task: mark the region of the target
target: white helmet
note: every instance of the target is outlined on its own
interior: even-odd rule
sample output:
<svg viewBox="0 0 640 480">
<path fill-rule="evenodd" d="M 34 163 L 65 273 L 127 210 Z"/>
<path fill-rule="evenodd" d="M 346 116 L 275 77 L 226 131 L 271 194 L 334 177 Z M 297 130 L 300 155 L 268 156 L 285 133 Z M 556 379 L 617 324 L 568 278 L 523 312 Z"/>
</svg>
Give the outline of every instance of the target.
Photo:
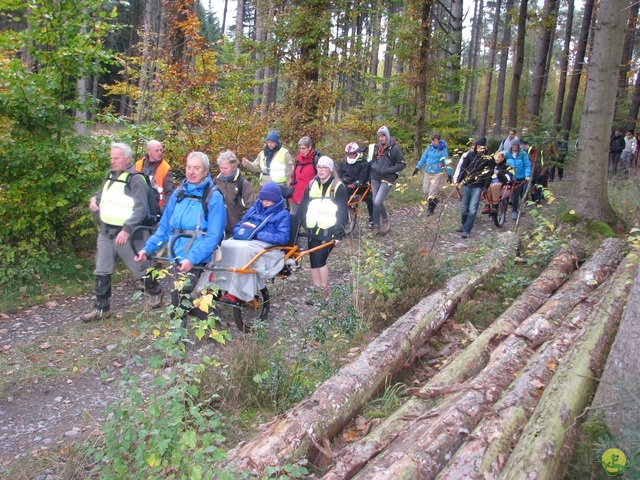
<svg viewBox="0 0 640 480">
<path fill-rule="evenodd" d="M 347 155 L 347 164 L 353 164 L 361 158 L 362 156 L 359 145 L 355 142 L 350 142 L 345 148 L 345 152 Z M 351 158 L 350 155 L 355 155 L 355 157 Z"/>
</svg>

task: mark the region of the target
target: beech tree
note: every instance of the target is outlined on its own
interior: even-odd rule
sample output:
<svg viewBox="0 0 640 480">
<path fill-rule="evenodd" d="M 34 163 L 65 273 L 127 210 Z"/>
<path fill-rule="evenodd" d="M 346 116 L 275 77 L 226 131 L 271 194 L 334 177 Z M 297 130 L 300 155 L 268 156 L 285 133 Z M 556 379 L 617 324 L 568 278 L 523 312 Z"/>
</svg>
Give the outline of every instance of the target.
<svg viewBox="0 0 640 480">
<path fill-rule="evenodd" d="M 580 217 L 608 222 L 615 218 L 607 196 L 607 177 L 609 142 L 615 106 L 617 80 L 628 14 L 627 9 L 629 4 L 627 0 L 610 0 L 601 4 L 593 39 L 593 47 L 579 135 L 580 141 L 569 205 Z"/>
</svg>

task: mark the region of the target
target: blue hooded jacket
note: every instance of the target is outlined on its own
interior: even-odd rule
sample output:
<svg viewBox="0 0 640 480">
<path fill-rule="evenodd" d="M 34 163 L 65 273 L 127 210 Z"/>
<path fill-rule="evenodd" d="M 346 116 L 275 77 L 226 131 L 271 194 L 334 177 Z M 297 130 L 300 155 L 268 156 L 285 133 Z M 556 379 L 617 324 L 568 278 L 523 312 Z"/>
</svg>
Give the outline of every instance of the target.
<svg viewBox="0 0 640 480">
<path fill-rule="evenodd" d="M 284 199 L 281 198 L 279 202 L 271 206 L 265 208 L 262 204 L 261 200 L 258 199 L 233 229 L 234 238 L 244 222 L 249 222 L 257 227 L 268 217 L 268 221 L 263 225 L 253 238 L 273 245 L 286 245 L 289 240 L 291 224 L 290 213 L 284 207 Z"/>
<path fill-rule="evenodd" d="M 208 204 L 208 215 L 205 217 L 201 199 L 206 187 L 210 189 L 214 187 L 211 177 L 208 173 L 203 182 L 199 184 L 191 184 L 186 179 L 182 181 L 181 188 L 175 190 L 169 200 L 156 231 L 147 241 L 144 247 L 148 255 L 158 250 L 168 242 L 171 236 L 179 231 L 195 231 L 204 232 L 204 236 L 199 234 L 185 252 L 190 239 L 184 237 L 177 239 L 174 249 L 178 262 L 186 258 L 193 264 L 205 263 L 210 261 L 213 253 L 222 240 L 226 222 L 226 210 L 222 194 L 217 190 L 211 193 Z M 185 195 L 178 201 L 178 194 L 181 189 Z M 190 198 L 191 194 L 197 198 Z"/>
<path fill-rule="evenodd" d="M 435 147 L 432 143 L 427 147 L 422 155 L 420 160 L 416 166 L 417 170 L 424 166 L 424 172 L 428 174 L 438 174 L 446 171 L 447 175 L 452 175 L 452 171 L 451 167 L 445 164 L 443 158 L 447 159 L 449 156 L 446 146 L 446 142 L 440 139 L 439 146 Z"/>
<path fill-rule="evenodd" d="M 526 152 L 521 149 L 515 157 L 511 151 L 505 153 L 506 163 L 510 166 L 515 170 L 515 176 L 516 180 L 520 181 L 531 177 L 531 169 L 532 171 L 531 163 L 529 157 Z"/>
</svg>

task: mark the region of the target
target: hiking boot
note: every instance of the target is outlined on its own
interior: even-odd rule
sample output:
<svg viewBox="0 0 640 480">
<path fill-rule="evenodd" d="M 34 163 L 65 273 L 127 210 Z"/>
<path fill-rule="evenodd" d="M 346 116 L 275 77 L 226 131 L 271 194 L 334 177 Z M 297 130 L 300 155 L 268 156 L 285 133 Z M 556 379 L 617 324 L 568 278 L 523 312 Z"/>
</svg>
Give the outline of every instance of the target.
<svg viewBox="0 0 640 480">
<path fill-rule="evenodd" d="M 462 225 L 460 226 L 454 230 L 456 231 L 454 232 L 462 233 L 464 230 Z"/>
<path fill-rule="evenodd" d="M 373 225 L 372 227 L 372 231 L 373 235 L 376 235 L 380 234 L 380 227 L 377 225 Z"/>
<path fill-rule="evenodd" d="M 426 216 L 430 216 L 434 215 L 434 211 L 429 209 L 428 209 L 426 213 Z"/>
<path fill-rule="evenodd" d="M 85 323 L 89 323 L 95 321 L 107 318 L 111 315 L 108 309 L 101 309 L 93 308 L 92 310 L 84 314 L 79 316 L 78 319 Z"/>
<path fill-rule="evenodd" d="M 380 224 L 380 232 L 381 234 L 385 234 L 389 233 L 390 229 L 390 219 L 388 218 L 386 219 L 381 219 Z"/>
<path fill-rule="evenodd" d="M 469 233 L 465 232 L 463 232 L 461 238 L 464 239 L 468 239 L 469 237 Z"/>
<path fill-rule="evenodd" d="M 155 309 L 161 307 L 163 304 L 163 291 L 161 290 L 159 294 L 155 295 L 148 295 L 147 300 L 147 304 L 150 309 Z"/>
</svg>

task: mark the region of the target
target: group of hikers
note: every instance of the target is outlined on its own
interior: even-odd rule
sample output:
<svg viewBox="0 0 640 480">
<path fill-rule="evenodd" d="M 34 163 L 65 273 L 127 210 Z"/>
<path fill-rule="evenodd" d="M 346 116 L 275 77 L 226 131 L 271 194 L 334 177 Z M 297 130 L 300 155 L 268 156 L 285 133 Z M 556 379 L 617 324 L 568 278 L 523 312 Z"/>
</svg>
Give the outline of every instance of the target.
<svg viewBox="0 0 640 480">
<path fill-rule="evenodd" d="M 627 130 L 623 137 L 621 130 L 616 129 L 610 138 L 609 151 L 609 162 L 608 167 L 610 172 L 616 174 L 620 165 L 622 171 L 628 172 L 631 167 L 637 167 L 638 157 L 640 154 L 640 134 L 634 135 L 634 130 Z"/>
<path fill-rule="evenodd" d="M 361 146 L 354 141 L 346 145 L 344 158 L 337 162 L 317 150 L 309 136 L 300 137 L 295 157 L 283 146 L 278 131 L 269 131 L 264 147 L 254 160 L 239 158 L 230 150 L 221 152 L 216 159 L 219 175 L 211 177 L 209 156 L 196 150 L 187 155 L 184 180 L 176 184 L 171 166 L 163 158 L 162 144 L 154 139 L 148 142 L 145 157 L 131 164 L 132 148 L 122 143 L 111 144 L 111 168 L 98 191 L 91 197 L 89 205 L 99 224 L 95 271 L 95 299 L 92 309 L 79 318 L 87 323 L 109 315 L 112 276 L 118 257 L 141 283 L 151 308 L 162 305 L 163 292 L 157 280 L 147 274 L 150 255 L 159 251 L 175 238 L 169 257 L 174 265 L 175 275 L 187 276 L 182 288 L 172 290 L 171 301 L 174 306 L 180 305 L 183 297 L 191 294 L 203 269 L 194 267 L 210 262 L 219 246 L 222 254 L 215 282 L 221 291 L 220 301 L 235 304 L 252 300 L 265 281 L 282 270 L 284 253 L 273 248 L 251 267 L 259 273 L 248 275 L 234 272 L 234 268 L 247 264 L 257 253 L 275 245 L 286 245 L 296 238 L 299 224 L 306 230 L 313 285 L 327 298 L 329 290 L 329 272 L 327 261 L 332 249 L 342 242 L 349 217 L 348 198 L 371 188 L 365 199 L 369 216 L 369 227 L 376 236 L 390 232 L 390 217 L 385 202 L 406 162 L 400 148 L 385 125 L 376 131 L 377 143 Z M 412 174 L 423 172 L 422 192 L 427 202 L 427 217 L 434 214 L 446 182 L 453 183 L 461 201 L 460 224 L 455 230 L 465 239 L 471 235 L 482 197 L 486 205 L 482 213 L 494 214 L 504 186 L 509 185 L 512 190 L 510 202 L 513 220 L 517 219 L 522 198 L 529 184 L 533 200 L 540 203 L 546 182 L 563 179 L 567 142 L 560 138 L 551 141 L 546 135 L 541 147 L 534 146 L 526 128 L 519 138 L 512 129 L 494 154 L 489 154 L 485 136 L 472 141 L 453 171 L 446 143 L 439 134 L 433 134 Z M 133 230 L 143 223 L 148 207 L 147 193 L 149 185 L 158 195 L 159 222 L 136 254 L 131 247 L 129 238 Z M 251 182 L 241 174 L 240 166 L 259 174 L 260 188 L 257 195 Z M 621 150 L 624 166 L 637 158 L 637 153 L 627 160 L 627 143 Z M 638 149 L 632 132 L 626 132 L 634 141 L 629 148 Z M 612 144 L 619 135 L 618 131 L 612 137 Z M 615 172 L 617 160 L 611 163 Z"/>
<path fill-rule="evenodd" d="M 94 276 L 95 299 L 91 309 L 79 317 L 84 323 L 108 317 L 110 313 L 111 281 L 117 260 L 121 259 L 146 293 L 150 309 L 162 305 L 163 291 L 157 279 L 147 273 L 151 255 L 171 244 L 169 257 L 173 264 L 174 277 L 183 277 L 171 294 L 172 306 L 185 305 L 181 299 L 191 295 L 203 270 L 198 267 L 211 261 L 219 246 L 221 251 L 220 267 L 231 267 L 214 279 L 221 292 L 219 301 L 234 304 L 251 300 L 264 285 L 264 279 L 274 277 L 284 266 L 284 253 L 276 249 L 262 256 L 251 266 L 258 274 L 242 274 L 234 272 L 232 267 L 244 265 L 258 252 L 274 245 L 287 245 L 291 236 L 291 214 L 306 229 L 313 284 L 326 299 L 329 291 L 329 273 L 327 262 L 330 253 L 343 239 L 348 218 L 347 202 L 350 194 L 370 182 L 372 194 L 368 202 L 370 226 L 375 233 L 386 234 L 390 229 L 390 219 L 384 203 L 400 171 L 405 168 L 404 155 L 384 125 L 377 132 L 378 142 L 364 148 L 350 142 L 345 149 L 345 158 L 336 165 L 331 158 L 316 151 L 310 138 L 306 135 L 298 141 L 298 153 L 294 160 L 288 150 L 282 146 L 278 132 L 269 131 L 264 147 L 253 161 L 242 157 L 242 164 L 246 169 L 260 174 L 260 188 L 256 197 L 254 187 L 240 172 L 240 162 L 234 152 L 226 150 L 217 157 L 218 175 L 211 177 L 209 157 L 204 153 L 196 151 L 189 153 L 186 160 L 184 179 L 176 185 L 171 167 L 163 158 L 162 144 L 154 139 L 148 142 L 146 155 L 133 165 L 131 147 L 123 143 L 111 143 L 110 159 L 111 167 L 100 187 L 91 197 L 89 207 L 99 225 Z M 148 217 L 150 188 L 157 196 L 159 221 L 151 233 L 142 232 L 146 240 L 138 251 L 133 250 L 131 235 Z M 188 313 L 201 318 L 204 313 L 192 307 Z"/>
</svg>

